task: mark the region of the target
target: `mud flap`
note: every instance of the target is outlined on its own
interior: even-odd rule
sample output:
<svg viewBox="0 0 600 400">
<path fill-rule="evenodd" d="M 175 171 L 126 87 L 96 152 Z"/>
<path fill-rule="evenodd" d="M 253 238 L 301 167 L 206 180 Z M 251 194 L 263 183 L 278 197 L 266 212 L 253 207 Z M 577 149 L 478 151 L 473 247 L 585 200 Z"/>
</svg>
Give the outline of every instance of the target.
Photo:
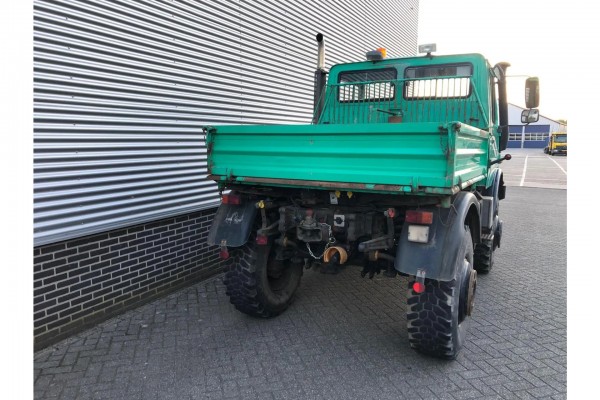
<svg viewBox="0 0 600 400">
<path fill-rule="evenodd" d="M 227 247 L 239 247 L 243 245 L 247 242 L 251 232 L 256 215 L 257 209 L 254 203 L 250 202 L 240 205 L 221 204 L 214 218 L 208 235 L 207 242 L 210 245 L 220 245 L 224 242 Z"/>
<path fill-rule="evenodd" d="M 469 211 L 480 214 L 480 206 L 475 196 L 471 193 L 461 192 L 455 198 L 451 208 L 444 208 L 426 209 L 434 213 L 433 222 L 430 226 L 428 243 L 416 243 L 408 240 L 408 224 L 404 224 L 400 236 L 394 265 L 395 269 L 401 273 L 414 276 L 425 273 L 425 278 L 443 281 L 450 281 L 455 278 L 455 265 L 456 255 L 461 245 L 463 239 L 465 222 Z M 479 241 L 480 233 L 479 219 L 476 225 L 469 227 L 478 231 L 473 232 L 474 240 Z"/>
</svg>

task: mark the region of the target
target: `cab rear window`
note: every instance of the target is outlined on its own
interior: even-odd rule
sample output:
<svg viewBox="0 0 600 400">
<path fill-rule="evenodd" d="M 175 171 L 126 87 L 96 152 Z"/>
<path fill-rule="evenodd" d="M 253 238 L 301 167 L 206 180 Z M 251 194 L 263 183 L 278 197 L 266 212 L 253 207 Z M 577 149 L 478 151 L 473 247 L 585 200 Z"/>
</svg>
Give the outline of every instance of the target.
<svg viewBox="0 0 600 400">
<path fill-rule="evenodd" d="M 382 69 L 358 71 L 351 71 L 340 73 L 338 79 L 338 98 L 340 102 L 348 102 L 380 100 L 394 100 L 396 93 L 396 89 L 393 81 L 397 80 L 397 70 L 394 68 L 386 68 Z"/>
<path fill-rule="evenodd" d="M 471 80 L 473 68 L 471 64 L 466 63 L 462 64 L 448 64 L 428 66 L 412 67 L 406 68 L 404 74 L 405 82 L 403 95 L 405 99 L 434 99 L 457 98 L 468 98 L 471 94 Z"/>
</svg>

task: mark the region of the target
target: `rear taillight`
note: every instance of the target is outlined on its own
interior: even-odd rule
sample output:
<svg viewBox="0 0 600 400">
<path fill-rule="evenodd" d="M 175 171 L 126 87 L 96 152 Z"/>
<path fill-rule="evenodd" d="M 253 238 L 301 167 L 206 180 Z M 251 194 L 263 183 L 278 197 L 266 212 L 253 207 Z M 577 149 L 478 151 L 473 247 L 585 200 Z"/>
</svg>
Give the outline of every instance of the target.
<svg viewBox="0 0 600 400">
<path fill-rule="evenodd" d="M 268 236 L 264 235 L 257 235 L 256 239 L 256 243 L 259 245 L 267 245 L 268 243 Z"/>
<path fill-rule="evenodd" d="M 433 212 L 427 211 L 411 210 L 407 210 L 405 217 L 405 222 L 409 223 L 427 225 L 431 225 L 433 222 Z"/>
<path fill-rule="evenodd" d="M 222 197 L 222 204 L 239 205 L 242 203 L 240 195 L 234 194 L 228 193 L 230 194 L 224 194 Z"/>
</svg>

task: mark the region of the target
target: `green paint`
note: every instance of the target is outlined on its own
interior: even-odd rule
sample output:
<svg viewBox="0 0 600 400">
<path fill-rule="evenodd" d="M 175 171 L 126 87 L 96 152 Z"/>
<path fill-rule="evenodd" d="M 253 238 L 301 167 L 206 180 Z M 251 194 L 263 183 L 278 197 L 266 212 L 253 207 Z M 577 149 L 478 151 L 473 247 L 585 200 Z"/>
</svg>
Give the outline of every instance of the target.
<svg viewBox="0 0 600 400">
<path fill-rule="evenodd" d="M 461 183 L 481 179 L 487 182 L 489 160 L 499 158 L 497 118 L 492 115 L 489 103 L 490 66 L 480 54 L 455 56 L 420 57 L 342 64 L 332 67 L 323 101 L 323 114 L 316 125 L 221 126 L 207 128 L 208 163 L 211 174 L 226 177 L 244 184 L 315 187 L 302 181 L 336 182 L 340 190 L 446 195 L 453 194 Z M 393 72 L 393 79 L 381 81 L 359 79 L 379 76 L 374 73 L 383 69 Z M 278 180 L 295 180 L 294 184 L 249 182 L 247 178 Z M 436 99 L 418 95 L 422 89 L 436 94 Z M 459 77 L 446 75 L 456 64 Z M 347 184 L 361 184 L 364 188 L 350 188 Z M 408 73 L 426 67 L 425 73 Z M 464 77 L 464 69 L 470 70 L 470 76 Z M 395 185 L 383 189 L 378 185 Z M 394 122 L 401 116 L 402 122 Z"/>
</svg>

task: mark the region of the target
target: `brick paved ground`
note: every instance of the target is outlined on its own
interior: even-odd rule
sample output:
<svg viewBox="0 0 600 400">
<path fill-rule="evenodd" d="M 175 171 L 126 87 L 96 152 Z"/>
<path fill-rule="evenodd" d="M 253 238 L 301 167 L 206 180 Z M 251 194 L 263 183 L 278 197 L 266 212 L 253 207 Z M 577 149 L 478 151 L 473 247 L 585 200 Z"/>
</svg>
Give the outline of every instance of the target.
<svg viewBox="0 0 600 400">
<path fill-rule="evenodd" d="M 501 205 L 501 215 L 505 222 L 505 235 L 492 272 L 478 280 L 478 295 L 467 343 L 456 361 L 442 361 L 422 356 L 410 349 L 406 338 L 404 293 L 406 278 L 389 279 L 380 275 L 371 280 L 359 278 L 359 267 L 349 267 L 337 277 L 306 271 L 297 300 L 283 316 L 270 320 L 253 319 L 238 312 L 229 304 L 219 277 L 198 284 L 124 314 L 34 355 L 35 399 L 44 399 L 335 399 L 566 399 L 566 191 L 511 187 Z"/>
</svg>

